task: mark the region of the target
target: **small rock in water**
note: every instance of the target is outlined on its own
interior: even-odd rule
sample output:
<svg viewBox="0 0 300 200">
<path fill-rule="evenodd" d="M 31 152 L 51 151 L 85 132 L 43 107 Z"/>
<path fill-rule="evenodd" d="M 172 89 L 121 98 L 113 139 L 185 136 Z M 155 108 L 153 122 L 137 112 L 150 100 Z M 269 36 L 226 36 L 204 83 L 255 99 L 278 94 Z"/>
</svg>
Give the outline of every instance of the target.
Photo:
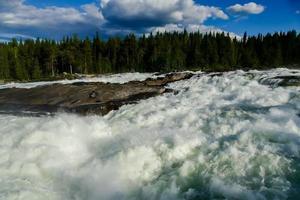
<svg viewBox="0 0 300 200">
<path fill-rule="evenodd" d="M 279 76 L 275 78 L 279 79 L 283 79 L 282 80 L 279 84 L 279 86 L 285 87 L 290 86 L 299 86 L 300 84 L 300 78 L 299 76 L 295 76 L 293 75 L 291 76 Z"/>
<path fill-rule="evenodd" d="M 91 98 L 96 98 L 97 97 L 97 93 L 94 91 L 88 96 Z"/>
<path fill-rule="evenodd" d="M 173 93 L 174 95 L 178 95 L 179 93 L 178 89 L 177 91 L 176 89 Z"/>
</svg>

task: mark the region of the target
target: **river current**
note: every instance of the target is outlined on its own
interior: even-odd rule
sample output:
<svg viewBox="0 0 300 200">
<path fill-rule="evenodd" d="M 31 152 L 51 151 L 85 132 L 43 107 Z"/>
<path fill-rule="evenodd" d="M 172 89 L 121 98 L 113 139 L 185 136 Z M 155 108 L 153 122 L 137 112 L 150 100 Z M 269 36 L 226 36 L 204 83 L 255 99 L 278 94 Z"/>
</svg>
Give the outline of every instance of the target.
<svg viewBox="0 0 300 200">
<path fill-rule="evenodd" d="M 123 106 L 120 110 L 111 112 L 105 116 L 89 116 L 85 117 L 71 114 L 59 113 L 53 116 L 28 116 L 0 115 L 0 199 L 57 200 L 165 200 L 236 199 L 254 200 L 277 199 L 300 199 L 300 86 L 281 87 L 276 77 L 283 76 L 300 76 L 300 70 L 276 69 L 267 71 L 239 71 L 229 72 L 222 75 L 197 73 L 191 79 L 169 84 L 168 87 L 178 91 L 178 95 L 171 93 L 141 101 L 137 104 Z M 106 82 L 125 82 L 131 80 L 129 73 L 124 81 L 121 76 L 105 79 Z M 8 84 L 0 87 L 34 87 L 39 84 Z M 145 79 L 153 74 L 134 74 L 133 79 Z"/>
</svg>

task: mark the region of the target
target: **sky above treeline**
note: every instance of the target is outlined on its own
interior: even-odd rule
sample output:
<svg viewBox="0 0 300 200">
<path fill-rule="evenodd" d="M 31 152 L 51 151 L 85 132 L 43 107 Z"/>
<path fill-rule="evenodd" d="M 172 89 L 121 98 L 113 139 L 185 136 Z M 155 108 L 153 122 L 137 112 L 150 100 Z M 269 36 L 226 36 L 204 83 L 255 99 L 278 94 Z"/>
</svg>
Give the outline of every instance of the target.
<svg viewBox="0 0 300 200">
<path fill-rule="evenodd" d="M 20 38 L 39 38 L 61 39 L 63 36 L 75 34 L 79 35 L 80 37 L 91 36 L 98 32 L 104 37 L 134 33 L 139 35 L 158 32 L 173 31 L 181 31 L 186 30 L 190 32 L 200 31 L 201 32 L 229 32 L 230 34 L 239 36 L 246 32 L 251 35 L 262 33 L 293 30 L 300 31 L 300 0 L 258 0 L 254 1 L 236 0 L 99 0 L 0 0 L 0 41 L 6 41 L 13 37 Z"/>
</svg>

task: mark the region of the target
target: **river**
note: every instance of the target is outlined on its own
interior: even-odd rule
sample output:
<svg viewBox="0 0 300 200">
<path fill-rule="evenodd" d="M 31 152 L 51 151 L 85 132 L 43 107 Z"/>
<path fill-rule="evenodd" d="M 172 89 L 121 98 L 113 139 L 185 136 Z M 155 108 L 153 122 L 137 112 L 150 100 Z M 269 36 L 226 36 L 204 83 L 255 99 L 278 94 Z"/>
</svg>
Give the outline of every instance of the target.
<svg viewBox="0 0 300 200">
<path fill-rule="evenodd" d="M 190 79 L 170 84 L 167 86 L 178 91 L 178 95 L 171 93 L 141 101 L 137 104 L 123 106 L 120 110 L 111 112 L 105 116 L 81 116 L 63 113 L 49 116 L 28 116 L 0 115 L 0 199 L 59 200 L 165 200 L 238 199 L 254 200 L 275 199 L 300 199 L 300 86 L 280 87 L 277 80 L 271 78 L 277 76 L 300 76 L 300 70 L 275 69 L 267 71 L 241 71 L 227 72 L 222 75 L 198 73 Z M 124 79 L 118 74 L 119 79 L 104 79 L 108 82 L 125 82 L 131 80 L 144 79 L 154 74 L 126 74 Z M 11 83 L 0 87 L 34 87 L 40 84 L 15 84 Z"/>
</svg>

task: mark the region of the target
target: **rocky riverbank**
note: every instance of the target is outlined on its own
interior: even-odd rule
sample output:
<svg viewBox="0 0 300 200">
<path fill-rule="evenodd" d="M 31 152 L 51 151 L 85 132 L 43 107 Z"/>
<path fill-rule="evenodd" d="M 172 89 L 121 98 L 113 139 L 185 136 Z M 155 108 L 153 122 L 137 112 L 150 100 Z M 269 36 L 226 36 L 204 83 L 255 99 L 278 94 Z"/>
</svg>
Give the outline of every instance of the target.
<svg viewBox="0 0 300 200">
<path fill-rule="evenodd" d="M 76 113 L 84 115 L 91 114 L 104 115 L 113 110 L 116 110 L 123 105 L 135 103 L 140 100 L 156 96 L 171 91 L 165 87 L 169 83 L 191 78 L 194 75 L 190 73 L 171 73 L 162 77 L 154 79 L 147 79 L 144 81 L 133 81 L 123 84 L 119 84 L 95 82 L 91 83 L 81 82 L 70 84 L 57 84 L 49 85 L 27 89 L 21 88 L 12 88 L 0 90 L 0 113 L 7 113 L 20 114 L 29 113 L 37 113 L 41 114 L 58 112 L 60 111 Z"/>
</svg>

